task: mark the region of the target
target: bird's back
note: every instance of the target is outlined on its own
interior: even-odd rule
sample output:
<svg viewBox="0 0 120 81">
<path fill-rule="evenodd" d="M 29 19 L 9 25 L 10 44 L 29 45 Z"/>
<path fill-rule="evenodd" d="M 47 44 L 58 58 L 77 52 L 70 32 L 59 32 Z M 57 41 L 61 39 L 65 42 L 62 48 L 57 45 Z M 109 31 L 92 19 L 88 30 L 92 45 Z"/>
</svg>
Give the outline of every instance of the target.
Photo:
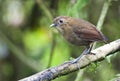
<svg viewBox="0 0 120 81">
<path fill-rule="evenodd" d="M 84 20 L 80 19 L 77 19 L 75 18 L 69 22 L 70 26 L 70 28 L 71 26 L 73 31 L 77 37 L 84 40 L 85 41 L 93 41 L 91 42 L 99 41 L 103 41 L 108 42 L 107 38 L 103 35 L 103 33 L 98 30 L 94 25 Z"/>
</svg>

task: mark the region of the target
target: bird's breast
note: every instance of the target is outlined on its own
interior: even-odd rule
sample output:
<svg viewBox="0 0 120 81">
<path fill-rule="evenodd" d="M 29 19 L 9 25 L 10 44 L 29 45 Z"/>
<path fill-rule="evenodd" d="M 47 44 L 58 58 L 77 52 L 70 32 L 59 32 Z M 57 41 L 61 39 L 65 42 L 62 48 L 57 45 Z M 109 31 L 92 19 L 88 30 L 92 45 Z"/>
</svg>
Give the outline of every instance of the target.
<svg viewBox="0 0 120 81">
<path fill-rule="evenodd" d="M 74 45 L 80 46 L 87 45 L 90 43 L 87 41 L 82 40 L 82 39 L 77 37 L 73 32 L 68 32 L 70 33 L 66 33 L 63 35 L 66 40 L 70 43 Z"/>
</svg>

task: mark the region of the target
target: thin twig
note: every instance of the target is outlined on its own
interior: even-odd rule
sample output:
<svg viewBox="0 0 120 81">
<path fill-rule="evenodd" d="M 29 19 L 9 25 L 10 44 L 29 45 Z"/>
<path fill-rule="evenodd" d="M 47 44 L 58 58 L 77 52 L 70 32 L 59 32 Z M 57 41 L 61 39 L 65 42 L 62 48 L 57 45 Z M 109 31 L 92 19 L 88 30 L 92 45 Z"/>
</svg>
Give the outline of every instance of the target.
<svg viewBox="0 0 120 81">
<path fill-rule="evenodd" d="M 112 0 L 106 0 L 104 4 L 99 18 L 98 21 L 97 25 L 96 25 L 99 30 L 101 30 L 103 23 L 105 20 L 105 18 L 107 14 L 111 1 Z"/>
<path fill-rule="evenodd" d="M 82 77 L 83 73 L 84 75 L 84 70 L 86 69 L 82 69 L 78 71 L 80 72 L 77 73 L 77 78 L 76 76 L 75 81 L 81 81 Z"/>
<path fill-rule="evenodd" d="M 98 22 L 96 26 L 98 30 L 101 30 L 102 28 L 103 23 L 105 20 L 105 18 L 107 14 L 110 4 L 112 0 L 106 0 L 103 6 L 100 16 L 98 20 Z M 96 43 L 94 43 L 93 48 L 94 49 L 96 45 Z"/>
<path fill-rule="evenodd" d="M 54 18 L 53 17 L 52 14 L 51 14 L 49 9 L 47 7 L 42 0 L 36 0 L 39 5 L 42 9 L 50 21 Z"/>
<path fill-rule="evenodd" d="M 49 58 L 48 64 L 47 68 L 49 68 L 51 65 L 54 53 L 54 51 L 56 44 L 56 39 L 55 41 L 56 38 L 54 34 L 53 33 L 54 38 L 53 36 L 52 43 L 51 50 Z"/>
</svg>

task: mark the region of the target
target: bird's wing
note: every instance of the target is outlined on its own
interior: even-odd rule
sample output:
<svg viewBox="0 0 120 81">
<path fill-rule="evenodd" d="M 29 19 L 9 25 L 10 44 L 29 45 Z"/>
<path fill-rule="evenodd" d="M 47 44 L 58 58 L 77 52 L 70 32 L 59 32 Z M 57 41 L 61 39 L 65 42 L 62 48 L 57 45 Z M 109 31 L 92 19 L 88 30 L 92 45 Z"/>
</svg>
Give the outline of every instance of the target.
<svg viewBox="0 0 120 81">
<path fill-rule="evenodd" d="M 77 28 L 73 27 L 73 31 L 77 37 L 86 41 L 103 41 L 104 39 L 104 38 L 103 34 L 94 27 L 95 26 L 91 24 L 83 25 L 85 24 L 82 25 L 81 23 L 80 25 L 76 25 Z M 77 27 L 80 26 L 82 27 Z M 86 26 L 88 27 L 85 27 Z"/>
</svg>

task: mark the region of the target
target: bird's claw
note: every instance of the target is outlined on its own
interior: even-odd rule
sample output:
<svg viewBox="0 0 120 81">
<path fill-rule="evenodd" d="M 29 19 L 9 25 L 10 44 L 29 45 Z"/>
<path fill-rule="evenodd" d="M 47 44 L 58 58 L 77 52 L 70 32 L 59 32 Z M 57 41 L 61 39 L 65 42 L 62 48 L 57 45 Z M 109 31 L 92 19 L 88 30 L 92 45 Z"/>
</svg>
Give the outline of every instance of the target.
<svg viewBox="0 0 120 81">
<path fill-rule="evenodd" d="M 88 54 L 95 55 L 96 55 L 96 53 L 91 52 Z"/>
</svg>

